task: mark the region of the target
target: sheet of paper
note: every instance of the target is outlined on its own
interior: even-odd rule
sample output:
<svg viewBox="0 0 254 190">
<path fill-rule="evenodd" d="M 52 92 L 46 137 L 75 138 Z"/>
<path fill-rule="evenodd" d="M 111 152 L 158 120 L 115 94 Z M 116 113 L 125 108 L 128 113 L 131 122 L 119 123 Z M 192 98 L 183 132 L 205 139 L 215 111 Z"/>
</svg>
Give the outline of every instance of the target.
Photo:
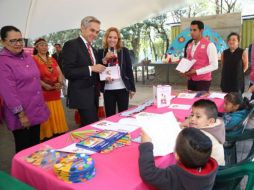
<svg viewBox="0 0 254 190">
<path fill-rule="evenodd" d="M 119 66 L 113 66 L 109 67 L 106 67 L 105 71 L 104 71 L 98 75 L 100 75 L 100 80 L 102 81 L 106 80 L 107 77 L 109 77 L 113 79 L 119 79 L 120 77 L 120 71 Z"/>
<path fill-rule="evenodd" d="M 177 97 L 179 98 L 192 99 L 196 97 L 197 93 L 179 93 Z"/>
<path fill-rule="evenodd" d="M 136 118 L 123 118 L 119 120 L 118 123 L 127 125 L 138 126 L 140 127 L 140 124 Z"/>
<path fill-rule="evenodd" d="M 191 59 L 191 61 L 185 58 L 182 58 L 178 65 L 177 64 L 176 70 L 182 72 L 180 73 L 184 73 L 190 70 L 190 69 L 194 64 L 194 63 L 197 61 L 193 59 L 192 61 Z"/>
<path fill-rule="evenodd" d="M 171 104 L 169 107 L 169 108 L 174 109 L 187 110 L 189 110 L 191 107 L 191 105 L 181 104 Z"/>
<path fill-rule="evenodd" d="M 207 97 L 209 98 L 213 98 L 224 99 L 224 97 L 226 94 L 227 93 L 217 92 L 214 92 L 210 93 L 211 94 Z"/>
<path fill-rule="evenodd" d="M 134 131 L 140 127 L 138 126 L 125 123 L 117 122 L 118 123 L 107 121 L 108 120 L 104 120 L 97 123 L 93 124 L 92 125 L 92 126 L 98 129 L 105 130 L 112 130 L 120 132 L 127 132 L 129 133 Z"/>
<path fill-rule="evenodd" d="M 133 142 L 140 143 L 141 143 L 141 136 L 139 136 L 130 140 Z"/>
<path fill-rule="evenodd" d="M 174 152 L 175 144 L 176 139 L 178 134 L 181 130 L 179 125 L 173 113 L 174 112 L 167 112 L 169 113 L 162 114 L 148 121 L 140 121 L 141 124 L 144 131 L 152 138 L 152 143 L 153 141 L 154 148 L 153 153 L 154 151 L 154 156 L 164 156 L 170 153 Z"/>
<path fill-rule="evenodd" d="M 88 154 L 90 155 L 95 153 L 97 152 L 92 151 L 82 148 L 77 147 L 76 144 L 77 143 L 72 143 L 74 144 L 71 144 L 67 146 L 60 149 L 56 149 L 56 151 L 64 152 L 73 153 Z"/>
<path fill-rule="evenodd" d="M 139 120 L 143 120 L 152 119 L 152 118 L 157 116 L 160 114 L 145 112 L 141 112 L 137 114 L 134 116 L 139 122 Z"/>
</svg>

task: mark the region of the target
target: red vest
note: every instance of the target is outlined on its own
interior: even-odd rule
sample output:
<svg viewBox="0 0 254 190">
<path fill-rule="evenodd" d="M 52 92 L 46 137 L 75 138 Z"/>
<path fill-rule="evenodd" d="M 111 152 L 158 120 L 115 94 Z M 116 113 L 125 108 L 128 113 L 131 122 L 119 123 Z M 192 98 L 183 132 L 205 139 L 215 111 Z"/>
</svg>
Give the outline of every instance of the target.
<svg viewBox="0 0 254 190">
<path fill-rule="evenodd" d="M 193 65 L 191 69 L 197 70 L 201 68 L 209 65 L 209 59 L 207 53 L 207 49 L 210 42 L 204 38 L 202 38 L 194 53 L 194 54 L 192 58 L 191 52 L 193 45 L 193 43 L 190 43 L 187 48 L 187 59 L 191 60 L 194 59 L 196 60 L 195 64 Z M 211 72 L 208 73 L 199 75 L 196 75 L 196 74 L 190 77 L 191 80 L 196 81 L 202 81 L 200 80 L 206 81 L 210 81 L 212 80 L 211 76 Z"/>
<path fill-rule="evenodd" d="M 250 78 L 253 82 L 254 80 L 254 44 L 252 44 L 251 53 L 251 57 L 250 55 L 251 59 L 251 69 Z"/>
</svg>

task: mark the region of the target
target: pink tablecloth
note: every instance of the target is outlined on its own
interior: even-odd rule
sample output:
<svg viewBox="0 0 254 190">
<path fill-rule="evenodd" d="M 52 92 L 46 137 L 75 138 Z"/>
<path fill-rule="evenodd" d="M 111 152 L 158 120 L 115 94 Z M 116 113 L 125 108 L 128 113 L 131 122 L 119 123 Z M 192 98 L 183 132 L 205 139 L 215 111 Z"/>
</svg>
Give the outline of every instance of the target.
<svg viewBox="0 0 254 190">
<path fill-rule="evenodd" d="M 29 164 L 24 161 L 24 157 L 39 149 L 43 148 L 46 144 L 54 148 L 61 148 L 67 145 L 66 140 L 69 134 L 66 134 L 22 151 L 15 155 L 12 161 L 12 175 L 15 177 L 39 190 L 75 190 L 79 189 L 96 190 L 143 190 L 154 189 L 144 183 L 143 183 L 139 175 L 138 164 L 138 143 L 132 143 L 132 145 L 117 149 L 110 153 L 106 154 L 95 154 L 91 156 L 95 160 L 96 176 L 92 179 L 84 183 L 74 184 L 70 184 L 62 181 L 57 178 L 51 169 L 43 169 Z M 172 153 L 164 157 L 156 157 L 156 165 L 159 167 L 166 167 L 176 162 Z M 180 110 L 172 110 L 178 120 L 182 121 L 187 116 L 190 114 L 190 110 L 186 111 Z M 146 109 L 145 112 L 162 113 L 170 111 L 170 108 L 162 108 L 158 109 L 153 106 Z M 196 100 L 174 98 L 171 103 L 191 104 Z M 220 111 L 223 109 L 223 100 L 216 99 L 215 101 Z M 120 119 L 119 114 L 106 119 L 112 121 L 117 121 Z M 131 135 L 136 137 L 138 130 Z M 89 125 L 85 129 L 91 128 Z"/>
</svg>

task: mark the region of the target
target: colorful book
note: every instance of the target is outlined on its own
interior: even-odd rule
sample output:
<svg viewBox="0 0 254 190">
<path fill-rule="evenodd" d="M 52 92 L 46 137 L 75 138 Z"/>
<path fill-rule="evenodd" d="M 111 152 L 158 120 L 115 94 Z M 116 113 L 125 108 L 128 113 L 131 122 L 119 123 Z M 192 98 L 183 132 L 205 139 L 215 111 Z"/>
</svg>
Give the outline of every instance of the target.
<svg viewBox="0 0 254 190">
<path fill-rule="evenodd" d="M 105 149 L 113 144 L 127 134 L 126 132 L 118 132 L 110 130 L 104 130 L 76 144 L 77 147 L 79 147 L 94 151 L 99 152 Z"/>
</svg>

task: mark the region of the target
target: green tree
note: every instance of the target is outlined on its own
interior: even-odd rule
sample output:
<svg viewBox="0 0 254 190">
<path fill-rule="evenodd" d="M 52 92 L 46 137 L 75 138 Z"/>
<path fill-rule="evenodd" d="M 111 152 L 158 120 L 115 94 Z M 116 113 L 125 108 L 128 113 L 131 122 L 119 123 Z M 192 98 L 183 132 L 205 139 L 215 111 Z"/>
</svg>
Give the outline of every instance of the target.
<svg viewBox="0 0 254 190">
<path fill-rule="evenodd" d="M 137 23 L 135 24 L 124 28 L 120 31 L 123 37 L 124 45 L 130 49 L 133 49 L 135 56 L 136 60 L 138 60 L 140 51 L 140 46 L 141 36 L 144 24 L 145 23 Z"/>
<path fill-rule="evenodd" d="M 147 34 L 149 35 L 149 39 L 151 42 L 151 46 L 155 56 L 155 60 L 159 59 L 158 58 L 157 55 L 158 55 L 154 47 L 154 45 L 152 41 L 151 34 L 151 29 L 153 29 L 156 33 L 157 34 L 156 36 L 162 39 L 162 45 L 161 45 L 163 53 L 164 51 L 165 53 L 169 46 L 169 37 L 168 39 L 169 34 L 169 30 L 166 24 L 165 23 L 167 22 L 168 18 L 166 13 L 165 13 L 158 16 L 144 21 L 145 26 L 145 30 L 147 30 Z M 159 51 L 161 51 L 160 49 Z"/>
</svg>

